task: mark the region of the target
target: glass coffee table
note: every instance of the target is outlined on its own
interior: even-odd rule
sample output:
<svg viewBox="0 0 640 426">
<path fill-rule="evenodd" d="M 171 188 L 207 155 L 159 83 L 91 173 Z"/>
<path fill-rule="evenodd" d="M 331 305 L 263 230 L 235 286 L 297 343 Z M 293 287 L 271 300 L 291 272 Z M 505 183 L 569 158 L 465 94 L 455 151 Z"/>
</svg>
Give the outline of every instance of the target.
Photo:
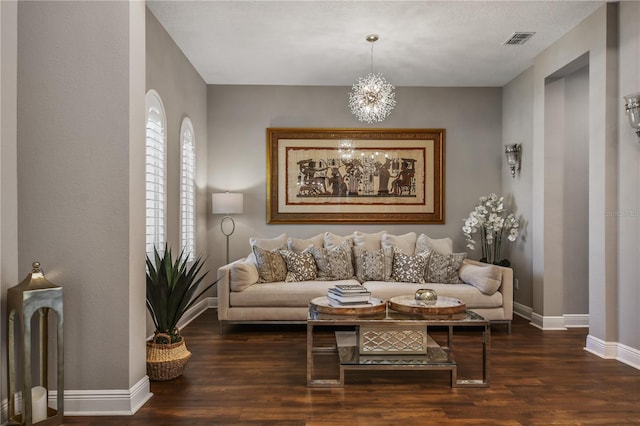
<svg viewBox="0 0 640 426">
<path fill-rule="evenodd" d="M 361 315 L 357 309 L 346 310 L 342 314 L 340 308 L 332 309 L 326 307 L 326 298 L 315 298 L 310 304 L 307 321 L 307 387 L 344 387 L 344 371 L 350 370 L 450 370 L 452 387 L 489 387 L 490 322 L 475 312 L 467 310 L 463 312 L 446 315 L 429 315 L 394 311 L 383 301 L 384 309 L 365 309 Z M 450 354 L 453 343 L 453 336 L 455 327 L 464 327 L 481 332 L 482 357 L 482 376 L 476 379 L 457 379 L 457 364 Z M 315 355 L 337 354 L 339 359 L 339 378 L 316 378 Z M 317 329 L 330 327 L 335 330 L 335 343 L 329 346 L 317 346 L 314 339 Z M 430 327 L 448 327 L 446 346 L 441 346 L 428 333 Z"/>
</svg>

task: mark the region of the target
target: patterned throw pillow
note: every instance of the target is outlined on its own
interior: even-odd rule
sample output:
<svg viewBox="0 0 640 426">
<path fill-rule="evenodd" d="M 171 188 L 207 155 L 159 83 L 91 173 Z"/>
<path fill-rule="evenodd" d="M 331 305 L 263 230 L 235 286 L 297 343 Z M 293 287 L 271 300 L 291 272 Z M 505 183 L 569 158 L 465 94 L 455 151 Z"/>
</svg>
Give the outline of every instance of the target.
<svg viewBox="0 0 640 426">
<path fill-rule="evenodd" d="M 459 270 L 464 260 L 467 256 L 467 253 L 462 253 L 442 254 L 435 250 L 429 250 L 427 253 L 428 260 L 424 278 L 426 283 L 435 283 L 452 284 L 463 283 L 459 276 Z"/>
<path fill-rule="evenodd" d="M 354 274 L 352 259 L 351 246 L 350 241 L 344 241 L 336 247 L 330 249 L 311 247 L 309 249 L 313 255 L 318 269 L 318 280 L 341 280 L 353 278 Z"/>
<path fill-rule="evenodd" d="M 294 251 L 286 250 L 279 250 L 286 263 L 287 271 L 285 282 L 294 282 L 315 280 L 317 276 L 317 270 L 316 263 L 312 254 L 309 249 L 307 249 L 299 253 Z"/>
<path fill-rule="evenodd" d="M 263 249 L 255 245 L 252 248 L 256 261 L 256 266 L 258 271 L 260 283 L 275 282 L 285 281 L 287 270 L 286 264 L 283 258 L 277 248 L 271 251 Z"/>
<path fill-rule="evenodd" d="M 427 253 L 421 253 L 411 256 L 404 253 L 396 247 L 394 247 L 393 258 L 392 279 L 401 282 L 425 284 L 424 278 L 427 259 Z"/>
<path fill-rule="evenodd" d="M 393 247 L 388 247 L 372 252 L 368 251 L 363 247 L 353 247 L 356 267 L 356 277 L 361 283 L 367 281 L 390 281 L 393 267 Z"/>
</svg>

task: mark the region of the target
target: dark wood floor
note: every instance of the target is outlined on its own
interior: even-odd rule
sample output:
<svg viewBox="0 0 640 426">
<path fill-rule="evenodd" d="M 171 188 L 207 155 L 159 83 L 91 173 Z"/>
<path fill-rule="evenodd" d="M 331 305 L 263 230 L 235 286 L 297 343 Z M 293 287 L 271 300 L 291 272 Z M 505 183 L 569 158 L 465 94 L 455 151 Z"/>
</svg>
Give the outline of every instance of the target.
<svg viewBox="0 0 640 426">
<path fill-rule="evenodd" d="M 544 332 L 531 326 L 524 319 L 516 317 L 511 335 L 503 326 L 493 327 L 491 337 L 491 388 L 451 388 L 448 373 L 443 371 L 347 372 L 344 389 L 311 389 L 306 387 L 306 328 L 302 326 L 262 325 L 226 326 L 224 335 L 220 335 L 215 310 L 208 310 L 182 332 L 193 355 L 182 377 L 168 382 L 151 382 L 153 398 L 132 417 L 65 417 L 66 425 L 433 425 L 445 424 L 502 425 L 619 425 L 640 424 L 640 371 L 617 361 L 601 359 L 583 350 L 587 331 L 583 329 Z M 478 360 L 478 333 L 463 329 L 455 339 L 454 356 L 461 364 L 461 374 L 474 374 Z M 438 341 L 447 335 L 436 330 L 435 337 Z"/>
</svg>

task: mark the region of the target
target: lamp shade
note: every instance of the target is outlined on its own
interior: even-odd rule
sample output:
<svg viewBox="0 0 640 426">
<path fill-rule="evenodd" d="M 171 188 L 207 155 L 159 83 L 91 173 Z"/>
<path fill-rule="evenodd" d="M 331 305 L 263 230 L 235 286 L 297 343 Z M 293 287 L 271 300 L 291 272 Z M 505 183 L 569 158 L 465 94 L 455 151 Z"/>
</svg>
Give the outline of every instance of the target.
<svg viewBox="0 0 640 426">
<path fill-rule="evenodd" d="M 223 193 L 212 193 L 212 214 L 239 214 L 243 213 L 243 193 L 232 193 L 227 192 Z"/>
</svg>

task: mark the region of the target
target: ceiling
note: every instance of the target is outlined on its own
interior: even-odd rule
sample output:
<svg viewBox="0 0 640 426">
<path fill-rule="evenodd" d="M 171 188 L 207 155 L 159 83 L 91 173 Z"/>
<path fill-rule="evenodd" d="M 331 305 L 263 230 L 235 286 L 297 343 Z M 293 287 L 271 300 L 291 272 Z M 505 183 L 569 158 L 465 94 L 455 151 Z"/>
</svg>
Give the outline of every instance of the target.
<svg viewBox="0 0 640 426">
<path fill-rule="evenodd" d="M 235 85 L 284 85 L 351 86 L 358 77 L 371 71 L 371 44 L 365 40 L 366 35 L 374 33 L 381 37 L 373 46 L 373 70 L 384 74 L 388 81 L 396 86 L 503 86 L 530 66 L 537 55 L 605 3 L 601 1 L 237 1 L 171 1 L 147 0 L 149 8 L 208 84 Z M 513 32 L 536 32 L 524 45 L 508 46 L 503 44 Z"/>
</svg>

